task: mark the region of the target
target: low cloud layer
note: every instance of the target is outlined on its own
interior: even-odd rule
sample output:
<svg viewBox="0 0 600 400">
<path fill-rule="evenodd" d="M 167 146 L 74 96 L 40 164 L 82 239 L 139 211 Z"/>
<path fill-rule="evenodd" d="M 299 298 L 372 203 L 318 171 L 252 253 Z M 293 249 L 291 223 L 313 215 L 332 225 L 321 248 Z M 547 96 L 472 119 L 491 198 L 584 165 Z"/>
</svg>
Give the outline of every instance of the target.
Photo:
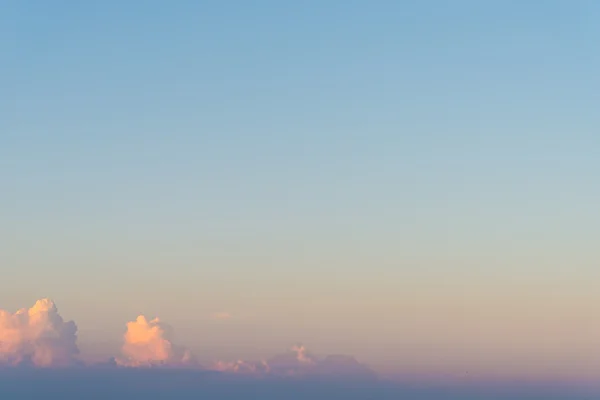
<svg viewBox="0 0 600 400">
<path fill-rule="evenodd" d="M 212 368 L 214 370 L 222 372 L 227 372 L 243 374 L 265 374 L 270 373 L 270 367 L 266 361 L 262 361 L 256 362 L 241 360 L 230 362 L 219 361 L 214 364 Z"/>
<path fill-rule="evenodd" d="M 30 309 L 21 309 L 14 313 L 0 310 L 0 366 L 28 365 L 38 367 L 70 366 L 79 363 L 76 358 L 79 352 L 77 345 L 77 327 L 73 321 L 65 322 L 58 312 L 56 305 L 49 299 L 40 299 Z M 299 377 L 332 376 L 375 377 L 373 371 L 350 356 L 333 355 L 320 358 L 312 354 L 303 345 L 295 345 L 286 352 L 265 360 L 255 361 L 238 360 L 231 362 L 218 361 L 209 369 L 216 371 L 254 376 L 295 376 Z M 157 318 L 150 320 L 141 314 L 133 321 L 127 323 L 119 357 L 111 359 L 106 365 L 111 366 L 136 367 L 157 367 L 200 368 L 191 352 L 185 348 L 174 344 L 172 328 Z M 219 318 L 226 319 L 229 315 L 222 314 Z"/>
<path fill-rule="evenodd" d="M 288 352 L 277 355 L 267 360 L 256 362 L 239 360 L 234 362 L 218 362 L 213 365 L 213 369 L 224 372 L 243 374 L 265 374 L 277 376 L 294 376 L 299 377 L 322 376 L 338 377 L 347 376 L 373 379 L 376 375 L 370 368 L 365 365 L 360 363 L 354 358 L 350 356 L 340 355 L 330 355 L 323 358 L 319 358 L 312 354 L 303 345 L 294 345 Z"/>
<path fill-rule="evenodd" d="M 196 364 L 194 358 L 190 351 L 184 348 L 174 345 L 172 341 L 172 330 L 168 325 L 156 318 L 149 321 L 145 316 L 141 315 L 134 321 L 128 322 L 123 344 L 122 349 L 122 357 L 115 360 L 118 365 L 134 367 L 137 366 L 187 366 Z"/>
<path fill-rule="evenodd" d="M 0 309 L 0 364 L 11 365 L 29 364 L 40 367 L 64 366 L 73 364 L 78 351 L 76 340 L 77 327 L 73 321 L 65 322 L 58 312 L 56 305 L 49 299 L 40 299 L 30 309 L 21 309 L 14 313 Z"/>
</svg>

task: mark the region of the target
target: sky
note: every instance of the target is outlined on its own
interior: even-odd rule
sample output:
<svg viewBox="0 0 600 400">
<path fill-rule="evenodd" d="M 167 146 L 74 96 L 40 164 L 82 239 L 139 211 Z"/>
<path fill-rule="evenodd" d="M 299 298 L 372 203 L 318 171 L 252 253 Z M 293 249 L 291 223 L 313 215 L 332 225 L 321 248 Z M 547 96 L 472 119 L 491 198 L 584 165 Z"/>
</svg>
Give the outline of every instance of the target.
<svg viewBox="0 0 600 400">
<path fill-rule="evenodd" d="M 592 380 L 600 378 L 599 260 L 594 238 L 600 234 L 598 128 L 600 3 L 593 1 L 340 1 L 210 1 L 83 2 L 5 1 L 0 15 L 0 308 L 13 312 L 48 296 L 55 301 L 65 319 L 76 321 L 82 355 L 119 346 L 128 323 L 141 314 L 167 321 L 175 328 L 178 341 L 205 359 L 271 356 L 299 341 L 321 354 L 351 354 L 380 371 L 401 374 L 461 376 L 467 372 L 483 379 L 511 376 Z"/>
</svg>

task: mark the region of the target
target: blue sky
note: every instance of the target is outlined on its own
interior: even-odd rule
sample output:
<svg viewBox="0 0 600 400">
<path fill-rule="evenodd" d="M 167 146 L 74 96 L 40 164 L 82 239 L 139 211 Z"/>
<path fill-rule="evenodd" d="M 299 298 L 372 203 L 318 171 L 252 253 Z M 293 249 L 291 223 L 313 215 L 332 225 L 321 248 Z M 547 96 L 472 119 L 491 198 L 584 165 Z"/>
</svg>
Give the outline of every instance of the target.
<svg viewBox="0 0 600 400">
<path fill-rule="evenodd" d="M 598 345 L 583 318 L 591 300 L 600 301 L 591 282 L 599 277 L 597 266 L 599 139 L 597 134 L 600 55 L 598 51 L 600 4 L 593 1 L 331 1 L 323 2 L 229 1 L 65 2 L 7 2 L 0 13 L 0 88 L 0 271 L 0 304 L 5 308 L 25 307 L 41 296 L 50 296 L 82 329 L 118 337 L 126 321 L 141 311 L 176 323 L 188 343 L 203 334 L 202 346 L 281 349 L 281 344 L 304 339 L 318 348 L 357 353 L 373 362 L 395 364 L 423 337 L 447 350 L 458 343 L 429 329 L 448 325 L 439 309 L 450 304 L 457 313 L 466 298 L 481 304 L 463 318 L 466 327 L 478 326 L 487 310 L 513 316 L 524 347 L 547 325 L 526 313 L 553 317 L 557 295 L 564 315 L 582 314 L 574 323 L 587 346 Z M 207 315 L 224 311 L 240 316 L 227 326 L 214 326 Z M 556 336 L 561 359 L 576 354 Z M 543 306 L 529 310 L 523 303 L 533 299 Z M 423 315 L 427 322 L 415 323 L 414 314 Z"/>
</svg>

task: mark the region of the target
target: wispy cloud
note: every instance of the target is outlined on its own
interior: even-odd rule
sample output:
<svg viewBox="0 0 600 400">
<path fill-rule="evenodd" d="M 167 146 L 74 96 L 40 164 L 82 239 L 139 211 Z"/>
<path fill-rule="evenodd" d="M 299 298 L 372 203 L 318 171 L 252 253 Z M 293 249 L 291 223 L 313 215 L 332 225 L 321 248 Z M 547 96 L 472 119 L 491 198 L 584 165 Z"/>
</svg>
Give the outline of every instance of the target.
<svg viewBox="0 0 600 400">
<path fill-rule="evenodd" d="M 233 316 L 231 313 L 223 311 L 219 312 L 216 312 L 212 314 L 211 315 L 211 319 L 216 320 L 227 320 L 233 318 Z"/>
</svg>

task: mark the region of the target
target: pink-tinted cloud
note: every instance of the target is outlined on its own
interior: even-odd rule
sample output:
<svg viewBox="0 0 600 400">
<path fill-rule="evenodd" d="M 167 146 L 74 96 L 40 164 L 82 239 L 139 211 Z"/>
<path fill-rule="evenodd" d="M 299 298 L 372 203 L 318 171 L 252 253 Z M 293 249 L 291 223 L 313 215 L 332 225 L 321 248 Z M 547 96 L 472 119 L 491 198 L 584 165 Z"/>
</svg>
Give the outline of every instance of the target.
<svg viewBox="0 0 600 400">
<path fill-rule="evenodd" d="M 239 360 L 234 362 L 218 362 L 213 365 L 212 369 L 224 372 L 247 374 L 266 374 L 278 376 L 295 376 L 299 377 L 321 375 L 332 376 L 349 376 L 365 378 L 374 378 L 375 374 L 370 368 L 350 356 L 338 355 L 329 355 L 322 359 L 317 357 L 312 354 L 302 345 L 294 345 L 288 352 L 277 355 L 265 361 L 256 362 Z"/>
<path fill-rule="evenodd" d="M 121 350 L 123 357 L 115 359 L 118 365 L 131 367 L 160 365 L 169 366 L 187 366 L 196 364 L 194 358 L 190 351 L 184 348 L 177 346 L 172 343 L 172 339 L 171 328 L 157 318 L 148 321 L 145 316 L 141 315 L 134 321 L 128 322 L 123 345 Z"/>
<path fill-rule="evenodd" d="M 270 367 L 266 361 L 261 361 L 257 362 L 249 361 L 240 360 L 232 362 L 227 362 L 219 361 L 215 363 L 212 367 L 213 370 L 224 372 L 229 372 L 243 374 L 266 374 L 270 372 Z"/>
<path fill-rule="evenodd" d="M 15 365 L 26 363 L 42 367 L 71 365 L 77 361 L 75 357 L 78 353 L 76 342 L 77 327 L 73 321 L 64 322 L 55 305 L 50 299 L 40 299 L 29 309 L 22 309 L 12 314 L 0 309 L 0 365 Z M 120 356 L 110 361 L 107 365 L 133 367 L 200 367 L 190 351 L 173 343 L 172 328 L 157 318 L 150 320 L 141 314 L 133 321 L 127 322 Z M 286 352 L 266 360 L 254 361 L 239 360 L 231 362 L 216 362 L 211 369 L 218 371 L 259 376 L 276 376 L 353 375 L 368 376 L 373 373 L 370 369 L 349 356 L 328 356 L 324 358 L 318 358 L 301 345 L 294 345 Z M 227 313 L 216 313 L 216 318 L 227 319 L 231 315 Z"/>
<path fill-rule="evenodd" d="M 39 299 L 30 309 L 21 309 L 14 313 L 0 309 L 0 364 L 16 365 L 23 363 L 31 363 L 36 366 L 43 367 L 69 365 L 73 363 L 78 352 L 76 341 L 77 327 L 73 321 L 65 322 L 58 312 L 56 305 L 49 299 Z"/>
<path fill-rule="evenodd" d="M 308 373 L 313 370 L 317 366 L 319 361 L 317 357 L 313 355 L 302 345 L 294 345 L 286 352 L 275 356 L 268 360 L 268 362 L 273 372 L 282 375 L 296 375 Z"/>
</svg>

